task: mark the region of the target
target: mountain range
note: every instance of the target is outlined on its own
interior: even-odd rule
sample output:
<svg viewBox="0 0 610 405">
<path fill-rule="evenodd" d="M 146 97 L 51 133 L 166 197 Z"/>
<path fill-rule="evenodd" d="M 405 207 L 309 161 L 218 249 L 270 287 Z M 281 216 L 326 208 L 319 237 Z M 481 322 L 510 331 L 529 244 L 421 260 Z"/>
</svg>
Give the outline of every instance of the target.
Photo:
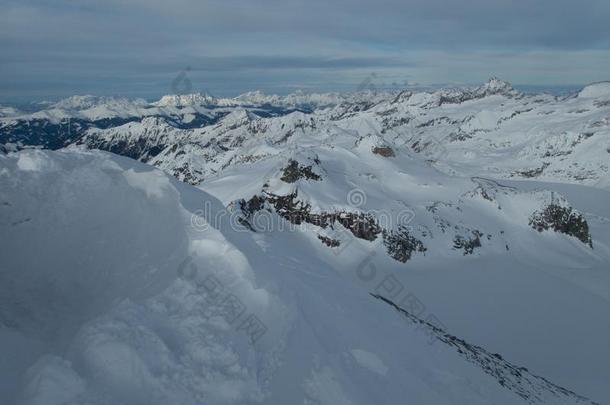
<svg viewBox="0 0 610 405">
<path fill-rule="evenodd" d="M 40 404 L 374 404 L 609 404 L 610 337 L 610 83 L 594 83 L 569 96 L 523 93 L 494 77 L 480 86 L 419 92 L 407 90 L 273 96 L 254 91 L 231 99 L 201 94 L 168 95 L 155 102 L 79 95 L 26 112 L 10 106 L 0 108 L 0 265 L 6 270 L 0 273 L 0 345 L 7 350 L 6 367 L 0 367 L 0 394 L 15 403 Z"/>
</svg>

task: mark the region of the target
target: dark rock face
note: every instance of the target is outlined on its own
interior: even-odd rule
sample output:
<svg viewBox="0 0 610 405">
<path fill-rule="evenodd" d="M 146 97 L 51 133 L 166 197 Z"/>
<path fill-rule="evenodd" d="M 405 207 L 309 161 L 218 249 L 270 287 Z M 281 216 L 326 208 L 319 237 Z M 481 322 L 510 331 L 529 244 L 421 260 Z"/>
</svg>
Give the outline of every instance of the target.
<svg viewBox="0 0 610 405">
<path fill-rule="evenodd" d="M 530 403 L 541 403 L 544 395 L 557 398 L 560 403 L 569 399 L 569 403 L 595 405 L 601 405 L 571 391 L 552 383 L 546 379 L 532 373 L 526 368 L 515 365 L 504 359 L 500 354 L 491 352 L 479 346 L 467 342 L 445 331 L 434 315 L 423 319 L 401 307 L 389 299 L 377 294 L 371 293 L 372 297 L 383 302 L 396 310 L 411 324 L 416 325 L 417 330 L 422 330 L 429 339 L 430 343 L 438 342 L 454 350 L 463 358 L 470 363 L 480 368 L 504 387 Z"/>
<path fill-rule="evenodd" d="M 555 204 L 550 204 L 540 212 L 535 212 L 530 218 L 529 225 L 540 232 L 551 229 L 556 232 L 563 233 L 575 237 L 592 248 L 593 246 L 588 224 L 582 215 L 573 211 L 571 207 L 565 207 Z"/>
<path fill-rule="evenodd" d="M 384 244 L 389 255 L 396 260 L 405 263 L 412 257 L 413 252 L 426 252 L 426 249 L 421 241 L 409 234 L 408 230 L 402 227 L 395 231 L 388 231 L 384 230 L 383 233 Z"/>
<path fill-rule="evenodd" d="M 300 201 L 296 199 L 297 195 L 296 192 L 285 196 L 278 196 L 273 194 L 267 193 L 266 198 L 272 204 L 279 215 L 293 224 L 300 224 L 304 222 L 324 228 L 331 226 L 335 223 L 338 222 L 351 232 L 357 238 L 373 241 L 382 230 L 373 216 L 369 214 L 339 211 L 340 212 L 330 212 L 312 213 L 310 204 Z"/>
<path fill-rule="evenodd" d="M 322 179 L 318 174 L 314 173 L 311 166 L 301 166 L 298 162 L 294 160 L 290 160 L 288 166 L 283 169 L 283 174 L 281 180 L 287 183 L 293 183 L 300 179 L 305 179 L 319 181 Z"/>
<path fill-rule="evenodd" d="M 398 261 L 405 263 L 411 258 L 414 252 L 426 252 L 427 250 L 423 243 L 410 234 L 406 228 L 402 227 L 395 231 L 383 229 L 371 214 L 360 212 L 348 212 L 347 211 L 311 213 L 311 205 L 297 199 L 297 192 L 283 196 L 265 192 L 263 196 L 254 196 L 249 201 L 241 200 L 237 203 L 245 216 L 243 224 L 254 230 L 250 224 L 256 212 L 266 209 L 274 209 L 278 215 L 293 224 L 299 225 L 303 223 L 308 223 L 325 229 L 329 227 L 333 228 L 337 222 L 351 232 L 355 237 L 372 242 L 381 234 L 389 256 Z M 340 246 L 340 241 L 318 234 L 318 239 L 328 247 L 336 247 Z"/>
<path fill-rule="evenodd" d="M 135 118 L 107 118 L 94 121 L 90 121 L 79 119 L 72 119 L 59 123 L 54 123 L 46 119 L 18 120 L 0 128 L 0 144 L 14 143 L 23 147 L 38 147 L 55 150 L 62 148 L 78 140 L 90 127 L 103 129 L 118 126 L 139 120 Z"/>
<path fill-rule="evenodd" d="M 464 255 L 473 254 L 475 248 L 478 248 L 482 246 L 480 238 L 483 234 L 476 230 L 472 232 L 472 237 L 468 238 L 463 237 L 457 234 L 454 239 L 454 249 L 463 249 Z"/>
<path fill-rule="evenodd" d="M 265 198 L 254 195 L 251 199 L 247 201 L 243 200 L 240 201 L 240 207 L 246 214 L 250 216 L 256 212 L 262 210 L 264 207 L 265 202 Z"/>
<path fill-rule="evenodd" d="M 377 146 L 379 147 L 374 147 L 372 151 L 375 155 L 376 154 L 380 155 L 384 157 L 394 157 L 395 155 L 393 149 L 387 146 Z"/>
<path fill-rule="evenodd" d="M 544 163 L 541 167 L 529 170 L 524 170 L 516 171 L 511 175 L 516 176 L 518 176 L 528 178 L 532 178 L 537 177 L 543 174 L 544 170 L 548 167 L 548 163 Z"/>
<path fill-rule="evenodd" d="M 322 241 L 325 245 L 332 248 L 332 247 L 336 247 L 340 246 L 340 241 L 321 235 L 317 235 L 318 239 Z"/>
<path fill-rule="evenodd" d="M 249 201 L 241 200 L 239 206 L 247 217 L 251 217 L 258 211 L 264 209 L 266 203 L 273 207 L 278 215 L 293 224 L 300 225 L 298 224 L 307 223 L 324 228 L 333 227 L 334 223 L 339 223 L 351 232 L 355 237 L 366 240 L 371 241 L 375 240 L 382 231 L 375 218 L 371 214 L 339 211 L 337 212 L 328 212 L 312 213 L 310 204 L 301 201 L 297 199 L 297 192 L 283 196 L 281 196 L 270 193 L 266 193 L 262 196 L 254 196 Z"/>
<path fill-rule="evenodd" d="M 163 144 L 157 144 L 149 142 L 146 138 L 140 138 L 132 142 L 128 142 L 124 140 L 114 141 L 109 142 L 100 139 L 92 138 L 82 142 L 90 149 L 97 149 L 106 151 L 131 158 L 135 160 L 139 160 L 145 162 L 156 156 L 167 146 Z"/>
<path fill-rule="evenodd" d="M 352 233 L 355 237 L 371 241 L 375 240 L 378 234 L 382 232 L 382 228 L 378 225 L 376 220 L 372 215 L 364 213 L 341 212 L 328 214 L 329 218 L 340 223 Z"/>
</svg>

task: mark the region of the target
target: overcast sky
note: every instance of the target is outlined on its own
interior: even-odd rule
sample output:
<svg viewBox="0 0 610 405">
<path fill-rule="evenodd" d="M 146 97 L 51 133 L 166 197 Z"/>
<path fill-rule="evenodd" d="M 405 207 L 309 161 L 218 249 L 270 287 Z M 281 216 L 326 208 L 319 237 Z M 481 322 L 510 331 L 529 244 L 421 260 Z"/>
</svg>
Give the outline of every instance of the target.
<svg viewBox="0 0 610 405">
<path fill-rule="evenodd" d="M 382 1 L 349 0 L 130 0 L 0 0 L 0 100 L 25 99 L 50 99 L 72 94 L 124 95 L 151 98 L 178 90 L 206 91 L 215 95 L 232 95 L 255 89 L 278 93 L 293 91 L 353 90 L 368 76 L 378 87 L 409 84 L 479 84 L 494 75 L 517 84 L 552 85 L 580 84 L 610 79 L 610 0 L 388 0 Z M 187 77 L 189 82 L 176 82 L 176 77 Z"/>
</svg>

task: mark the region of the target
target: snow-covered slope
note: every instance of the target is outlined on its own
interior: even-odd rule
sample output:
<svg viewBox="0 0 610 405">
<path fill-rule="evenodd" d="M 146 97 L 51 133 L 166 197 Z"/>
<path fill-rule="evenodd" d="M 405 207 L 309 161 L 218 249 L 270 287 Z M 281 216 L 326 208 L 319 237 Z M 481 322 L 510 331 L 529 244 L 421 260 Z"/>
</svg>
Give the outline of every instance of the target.
<svg viewBox="0 0 610 405">
<path fill-rule="evenodd" d="M 521 94 L 505 82 L 494 78 L 479 87 L 413 92 L 270 96 L 255 91 L 229 100 L 203 95 L 167 96 L 155 103 L 108 98 L 72 97 L 33 114 L 13 111 L 0 119 L 0 348 L 0 395 L 11 403 L 54 404 L 196 404 L 396 404 L 412 397 L 416 404 L 552 404 L 609 403 L 610 279 L 610 94 L 607 83 L 594 83 L 571 97 Z M 61 151 L 22 150 L 42 147 Z"/>
<path fill-rule="evenodd" d="M 14 116 L 19 114 L 19 110 L 15 108 L 10 106 L 4 106 L 0 105 L 0 118 L 2 118 Z"/>
<path fill-rule="evenodd" d="M 598 275 L 597 286 L 608 285 L 608 276 L 589 266 L 607 264 L 609 235 L 599 207 L 586 207 L 598 216 L 588 215 L 595 250 L 576 237 L 550 231 L 538 232 L 527 223 L 527 212 L 544 206 L 549 193 L 502 186 L 484 179 L 449 178 L 400 150 L 392 157 L 370 152 L 376 138 L 363 138 L 348 151 L 348 138 L 338 137 L 334 142 L 228 169 L 208 184 L 211 194 L 176 181 L 161 171 L 125 158 L 97 151 L 24 151 L 0 157 L 0 297 L 1 395 L 7 403 L 40 404 L 294 404 L 396 404 L 408 398 L 419 404 L 588 404 L 583 394 L 604 402 L 608 331 L 605 315 L 609 308 L 607 289 L 579 283 Z M 390 214 L 402 207 L 404 225 L 428 224 L 433 237 L 405 227 L 424 241 L 428 251 L 417 251 L 406 263 L 386 255 L 382 234 L 370 239 L 372 227 L 350 227 L 350 215 L 326 218 L 341 235 L 341 246 L 329 246 L 317 237 L 325 228 L 310 222 L 312 216 L 294 216 L 294 205 L 273 206 L 275 197 L 291 194 L 310 203 L 308 214 L 334 211 L 362 212 L 382 218 L 373 208 L 385 206 Z M 483 247 L 468 255 L 466 246 L 440 250 L 450 237 L 440 236 L 447 220 L 448 234 L 476 225 L 493 236 L 481 235 Z M 510 343 L 495 336 L 491 315 L 511 330 Z M 522 348 L 520 342 L 543 329 L 550 331 L 544 347 L 537 340 Z M 580 263 L 583 276 L 564 273 L 569 261 Z M 479 298 L 479 311 L 467 315 L 468 301 L 464 296 Z M 234 198 L 256 194 L 265 200 L 246 203 Z M 483 268 L 485 262 L 502 257 L 502 266 Z M 553 371 L 559 382 L 536 376 Z M 538 308 L 556 306 L 553 318 Z M 568 205 L 562 197 L 551 196 L 558 207 Z M 396 223 L 377 223 L 390 231 Z M 465 290 L 445 294 L 451 287 Z M 512 291 L 512 307 L 505 301 Z"/>
<path fill-rule="evenodd" d="M 218 197 L 223 203 L 240 211 L 247 227 L 258 233 L 286 236 L 292 230 L 302 234 L 309 244 L 322 248 L 313 256 L 321 257 L 339 272 L 350 274 L 363 265 L 371 279 L 360 282 L 361 286 L 393 294 L 420 314 L 439 322 L 458 334 L 498 350 L 566 385 L 575 384 L 596 398 L 610 398 L 603 382 L 609 373 L 606 360 L 607 346 L 610 324 L 602 320 L 610 302 L 609 195 L 605 190 L 583 187 L 576 191 L 551 184 L 530 183 L 526 189 L 520 182 L 496 181 L 481 177 L 447 176 L 405 147 L 390 146 L 378 135 L 358 136 L 356 132 L 338 131 L 323 142 L 301 133 L 298 144 L 272 147 L 278 150 L 254 161 L 231 166 L 201 183 L 200 188 Z M 580 195 L 577 205 L 571 202 L 575 195 Z M 578 343 L 586 335 L 587 345 Z"/>
<path fill-rule="evenodd" d="M 181 139 L 187 137 L 187 131 L 177 128 L 169 123 L 166 119 L 158 117 L 147 117 L 140 121 L 130 122 L 123 125 L 106 129 L 90 128 L 72 145 L 77 146 L 84 146 L 91 149 L 100 149 L 145 162 L 164 150 L 169 145 L 174 145 Z"/>
</svg>

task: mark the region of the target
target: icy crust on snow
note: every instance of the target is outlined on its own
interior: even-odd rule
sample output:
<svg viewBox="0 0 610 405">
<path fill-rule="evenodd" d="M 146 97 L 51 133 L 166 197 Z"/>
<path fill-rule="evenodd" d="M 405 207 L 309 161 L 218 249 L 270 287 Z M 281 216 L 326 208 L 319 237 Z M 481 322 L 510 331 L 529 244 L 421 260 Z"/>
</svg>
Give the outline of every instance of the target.
<svg viewBox="0 0 610 405">
<path fill-rule="evenodd" d="M 431 344 L 431 335 L 415 327 L 394 310 L 369 296 L 370 289 L 355 277 L 337 269 L 322 245 L 310 245 L 307 233 L 287 233 L 278 237 L 253 232 L 213 221 L 224 208 L 220 202 L 204 192 L 185 186 L 151 167 L 102 152 L 68 151 L 62 152 L 25 151 L 0 157 L 0 248 L 1 280 L 0 344 L 7 361 L 0 366 L 0 394 L 7 403 L 30 404 L 253 404 L 350 404 L 397 403 L 408 397 L 420 404 L 508 404 L 532 403 L 564 404 L 587 403 L 579 397 L 556 393 L 537 386 L 531 402 L 504 387 L 497 379 L 460 355 L 453 347 L 439 342 Z"/>
</svg>

